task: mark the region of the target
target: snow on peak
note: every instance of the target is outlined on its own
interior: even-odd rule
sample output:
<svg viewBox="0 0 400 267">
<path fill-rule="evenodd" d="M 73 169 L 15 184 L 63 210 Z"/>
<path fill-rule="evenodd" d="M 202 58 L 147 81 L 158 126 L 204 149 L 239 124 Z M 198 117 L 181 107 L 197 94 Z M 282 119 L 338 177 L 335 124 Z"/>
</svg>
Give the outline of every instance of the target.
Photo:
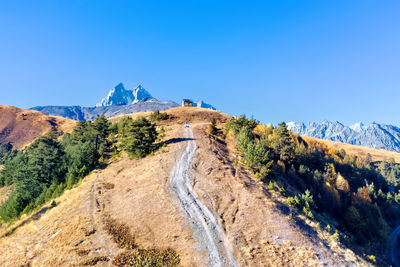
<svg viewBox="0 0 400 267">
<path fill-rule="evenodd" d="M 147 99 L 151 99 L 153 98 L 150 93 L 146 90 L 140 85 L 135 88 L 136 89 L 131 90 L 127 90 L 122 83 L 119 83 L 119 84 L 109 91 L 109 92 L 106 97 L 101 100 L 96 106 L 96 107 L 116 105 L 129 105 L 141 101 L 139 100 Z"/>
<path fill-rule="evenodd" d="M 151 99 L 153 98 L 150 93 L 146 90 L 140 85 L 138 85 L 133 91 L 134 100 L 133 103 L 135 103 L 141 100 L 146 99 Z"/>
<path fill-rule="evenodd" d="M 366 128 L 364 124 L 362 122 L 358 122 L 360 123 L 357 123 L 353 125 L 350 126 L 350 128 L 356 132 L 360 132 L 364 130 Z"/>
</svg>

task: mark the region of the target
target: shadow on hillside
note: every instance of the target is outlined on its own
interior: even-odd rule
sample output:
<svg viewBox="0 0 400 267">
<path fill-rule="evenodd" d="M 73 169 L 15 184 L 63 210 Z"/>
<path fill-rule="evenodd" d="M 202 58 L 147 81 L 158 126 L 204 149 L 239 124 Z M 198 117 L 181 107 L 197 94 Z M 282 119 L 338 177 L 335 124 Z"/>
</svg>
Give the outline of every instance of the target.
<svg viewBox="0 0 400 267">
<path fill-rule="evenodd" d="M 165 145 L 171 144 L 187 141 L 196 140 L 193 138 L 172 138 L 170 139 L 165 141 L 159 144 L 161 145 L 161 146 L 165 144 L 167 144 Z"/>
<path fill-rule="evenodd" d="M 39 210 L 31 215 L 31 216 L 23 221 L 19 224 L 14 226 L 10 229 L 3 235 L 2 234 L 1 238 L 6 237 L 10 235 L 16 231 L 19 228 L 33 221 L 39 220 L 43 214 L 44 214 L 49 210 L 53 208 L 52 206 L 47 206 L 49 207 L 44 207 Z"/>
<path fill-rule="evenodd" d="M 318 237 L 318 233 L 314 228 L 309 225 L 302 219 L 298 217 L 298 212 L 294 210 L 292 210 L 285 204 L 279 201 L 275 201 L 276 207 L 281 213 L 287 216 L 290 216 L 294 224 L 300 229 L 302 233 L 309 237 L 315 244 L 315 245 L 319 246 L 323 245 L 325 248 L 329 249 L 329 245 L 327 241 L 322 239 Z"/>
</svg>

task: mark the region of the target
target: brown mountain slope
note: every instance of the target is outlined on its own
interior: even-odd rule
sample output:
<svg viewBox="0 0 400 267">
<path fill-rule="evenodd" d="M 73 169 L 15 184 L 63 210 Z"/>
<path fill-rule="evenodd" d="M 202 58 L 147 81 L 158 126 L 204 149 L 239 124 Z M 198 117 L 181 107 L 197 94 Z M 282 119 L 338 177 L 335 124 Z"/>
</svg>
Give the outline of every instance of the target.
<svg viewBox="0 0 400 267">
<path fill-rule="evenodd" d="M 309 139 L 313 139 L 323 143 L 338 150 L 343 149 L 345 150 L 347 154 L 354 155 L 356 155 L 360 157 L 366 157 L 369 153 L 371 156 L 372 161 L 383 161 L 388 160 L 392 158 L 396 161 L 394 162 L 400 163 L 400 153 L 389 151 L 382 149 L 375 149 L 367 147 L 348 144 L 329 140 L 319 139 L 303 136 L 306 140 Z"/>
<path fill-rule="evenodd" d="M 239 266 L 323 266 L 368 265 L 350 251 L 331 241 L 310 224 L 302 223 L 291 218 L 284 209 L 279 193 L 266 190 L 263 185 L 255 181 L 243 167 L 234 163 L 236 159 L 233 153 L 233 143 L 230 139 L 217 141 L 205 133 L 210 119 L 215 116 L 220 122 L 229 117 L 218 112 L 191 108 L 179 108 L 168 111 L 175 118 L 161 123 L 166 129 L 167 147 L 142 160 L 130 160 L 125 155 L 113 161 L 104 170 L 95 170 L 77 187 L 68 191 L 56 200 L 58 206 L 51 208 L 49 205 L 33 215 L 25 217 L 0 234 L 0 249 L 0 262 L 0 266 L 19 266 L 28 264 L 32 266 L 79 266 L 90 262 L 98 266 L 110 266 L 113 259 L 121 252 L 125 250 L 118 247 L 107 230 L 108 218 L 128 227 L 130 232 L 135 236 L 136 244 L 142 248 L 172 248 L 179 254 L 182 266 L 207 266 L 209 257 L 204 246 L 204 236 L 191 222 L 177 197 L 175 189 L 171 183 L 171 175 L 182 161 L 182 155 L 190 150 L 189 142 L 195 142 L 193 160 L 186 162 L 190 168 L 191 186 L 196 198 L 209 210 L 223 230 L 223 237 L 220 242 L 230 249 Z M 194 140 L 184 135 L 189 130 L 182 127 L 186 120 L 190 122 L 193 130 Z"/>
<path fill-rule="evenodd" d="M 11 142 L 15 148 L 20 149 L 31 142 L 38 137 L 52 130 L 61 130 L 65 132 L 70 131 L 76 123 L 76 121 L 64 118 L 46 115 L 40 112 L 36 111 L 17 108 L 12 106 L 0 105 L 0 143 Z"/>
</svg>

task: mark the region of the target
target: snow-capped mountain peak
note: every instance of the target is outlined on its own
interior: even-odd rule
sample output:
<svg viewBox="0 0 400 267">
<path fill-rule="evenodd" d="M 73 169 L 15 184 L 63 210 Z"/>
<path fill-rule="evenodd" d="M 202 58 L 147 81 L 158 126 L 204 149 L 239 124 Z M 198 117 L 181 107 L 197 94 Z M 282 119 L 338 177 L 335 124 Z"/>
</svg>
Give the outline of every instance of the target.
<svg viewBox="0 0 400 267">
<path fill-rule="evenodd" d="M 133 103 L 135 103 L 139 101 L 148 98 L 146 99 L 151 99 L 153 98 L 149 92 L 140 85 L 138 85 L 133 91 L 134 100 Z"/>
<path fill-rule="evenodd" d="M 109 91 L 109 92 L 106 97 L 101 100 L 96 106 L 97 107 L 103 106 L 118 105 L 124 105 L 131 104 L 134 100 L 134 98 L 131 90 L 126 90 L 123 84 L 119 82 L 119 84 Z"/>
<path fill-rule="evenodd" d="M 105 106 L 120 105 L 128 105 L 139 102 L 140 100 L 147 99 L 151 99 L 153 98 L 150 93 L 146 90 L 140 85 L 135 88 L 136 89 L 131 90 L 127 90 L 122 83 L 119 83 L 119 84 L 109 91 L 109 92 L 106 97 L 101 100 L 96 106 L 97 107 Z"/>
</svg>

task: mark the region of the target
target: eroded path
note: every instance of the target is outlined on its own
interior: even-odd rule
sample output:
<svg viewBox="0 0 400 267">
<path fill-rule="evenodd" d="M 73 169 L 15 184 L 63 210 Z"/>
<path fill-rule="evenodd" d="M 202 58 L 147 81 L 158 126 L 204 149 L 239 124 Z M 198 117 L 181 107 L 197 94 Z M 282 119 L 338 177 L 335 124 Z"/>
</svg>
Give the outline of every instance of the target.
<svg viewBox="0 0 400 267">
<path fill-rule="evenodd" d="M 195 237 L 208 252 L 210 266 L 238 266 L 232 254 L 227 247 L 224 235 L 222 229 L 212 213 L 210 211 L 204 204 L 200 202 L 193 190 L 193 182 L 191 178 L 191 163 L 196 151 L 196 144 L 194 140 L 192 130 L 189 128 L 184 128 L 184 136 L 187 140 L 181 156 L 177 161 L 175 166 L 170 176 L 170 181 L 172 188 L 176 195 L 194 232 Z"/>
</svg>

